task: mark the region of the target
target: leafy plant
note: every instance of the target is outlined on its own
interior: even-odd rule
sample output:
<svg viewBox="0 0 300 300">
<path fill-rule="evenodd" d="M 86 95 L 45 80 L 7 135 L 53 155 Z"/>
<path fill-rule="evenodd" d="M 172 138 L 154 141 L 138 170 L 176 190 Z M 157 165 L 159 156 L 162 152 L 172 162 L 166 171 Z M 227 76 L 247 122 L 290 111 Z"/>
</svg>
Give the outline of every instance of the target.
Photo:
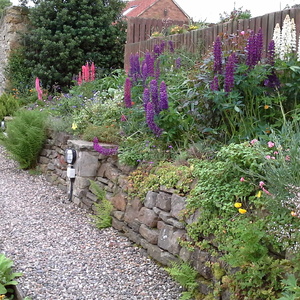
<svg viewBox="0 0 300 300">
<path fill-rule="evenodd" d="M 0 120 L 3 120 L 4 117 L 13 115 L 17 110 L 19 107 L 18 101 L 16 99 L 12 94 L 8 94 L 4 93 L 0 96 Z"/>
<path fill-rule="evenodd" d="M 24 169 L 32 168 L 36 165 L 39 153 L 43 146 L 46 137 L 45 126 L 45 116 L 42 112 L 38 111 L 34 111 L 20 110 L 14 117 L 11 121 L 7 123 L 6 136 L 2 135 L 1 142 L 6 148 L 14 159 L 19 162 L 21 168 Z"/>
<path fill-rule="evenodd" d="M 7 292 L 11 292 L 7 287 L 12 285 L 16 285 L 19 283 L 13 279 L 17 277 L 22 276 L 22 273 L 20 273 L 12 272 L 13 261 L 5 256 L 4 254 L 0 254 L 0 294 L 6 294 Z"/>
<path fill-rule="evenodd" d="M 282 284 L 284 285 L 284 290 L 281 297 L 277 300 L 299 300 L 300 298 L 300 287 L 298 284 L 298 280 L 295 276 L 294 274 L 288 274 L 287 278 L 282 280 Z"/>
<path fill-rule="evenodd" d="M 100 188 L 95 181 L 90 180 L 90 188 L 97 197 L 100 202 L 95 203 L 94 206 L 96 213 L 95 215 L 90 215 L 93 220 L 97 228 L 101 229 L 111 227 L 112 221 L 111 213 L 113 209 L 113 206 L 110 201 L 106 199 L 106 195 L 105 191 Z"/>
<path fill-rule="evenodd" d="M 194 299 L 195 295 L 197 294 L 197 290 L 198 284 L 197 282 L 198 272 L 189 265 L 188 263 L 184 262 L 176 263 L 178 262 L 172 262 L 170 267 L 164 269 L 181 285 L 187 290 L 183 292 L 180 298 L 181 300 L 185 300 Z"/>
</svg>

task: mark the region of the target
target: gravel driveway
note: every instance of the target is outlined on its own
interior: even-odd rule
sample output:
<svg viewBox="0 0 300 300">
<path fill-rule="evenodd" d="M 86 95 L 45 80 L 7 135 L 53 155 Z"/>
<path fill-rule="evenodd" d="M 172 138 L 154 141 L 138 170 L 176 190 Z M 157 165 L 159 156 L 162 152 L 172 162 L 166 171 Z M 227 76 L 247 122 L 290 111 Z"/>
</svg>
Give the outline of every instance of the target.
<svg viewBox="0 0 300 300">
<path fill-rule="evenodd" d="M 0 253 L 4 253 L 14 261 L 16 271 L 23 272 L 23 276 L 18 279 L 20 288 L 24 296 L 28 296 L 35 300 L 66 300 L 71 299 L 82 300 L 137 299 L 146 300 L 155 299 L 160 300 L 179 299 L 181 289 L 168 275 L 164 270 L 146 256 L 141 248 L 136 247 L 125 237 L 112 228 L 100 231 L 92 225 L 86 213 L 67 201 L 64 193 L 47 182 L 43 176 L 31 176 L 28 172 L 19 170 L 15 162 L 7 158 L 4 149 L 0 146 Z"/>
</svg>

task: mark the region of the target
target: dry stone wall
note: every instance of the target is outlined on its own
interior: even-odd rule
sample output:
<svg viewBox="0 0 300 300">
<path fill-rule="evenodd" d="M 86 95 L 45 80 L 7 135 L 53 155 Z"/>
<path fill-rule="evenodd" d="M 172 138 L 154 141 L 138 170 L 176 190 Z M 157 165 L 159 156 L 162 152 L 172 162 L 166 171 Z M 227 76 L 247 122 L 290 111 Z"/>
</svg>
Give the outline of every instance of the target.
<svg viewBox="0 0 300 300">
<path fill-rule="evenodd" d="M 7 82 L 5 74 L 5 69 L 7 66 L 8 58 L 11 51 L 19 47 L 21 43 L 21 33 L 25 32 L 29 23 L 28 14 L 28 9 L 23 7 L 13 6 L 6 8 L 0 20 L 0 62 L 1 60 L 0 69 L 0 95 L 4 92 Z"/>
<path fill-rule="evenodd" d="M 178 195 L 163 187 L 156 191 L 149 191 L 144 199 L 128 197 L 128 176 L 132 168 L 120 165 L 116 156 L 104 156 L 95 151 L 91 142 L 75 140 L 69 135 L 58 133 L 51 133 L 40 156 L 39 165 L 49 181 L 59 186 L 67 192 L 70 188 L 67 176 L 67 165 L 64 159 L 64 153 L 67 148 L 76 149 L 77 159 L 74 165 L 76 173 L 72 201 L 81 208 L 92 211 L 94 204 L 99 200 L 90 188 L 90 180 L 95 181 L 101 189 L 105 190 L 107 199 L 115 206 L 112 215 L 113 219 L 112 226 L 120 231 L 134 243 L 144 248 L 151 257 L 161 264 L 170 266 L 172 262 L 181 260 L 189 262 L 199 273 L 199 288 L 201 293 L 205 295 L 211 292 L 211 282 L 217 283 L 219 281 L 214 276 L 209 264 L 217 261 L 207 252 L 199 249 L 192 251 L 180 246 L 179 239 L 188 240 L 187 233 L 185 228 L 186 224 L 181 222 L 180 213 L 186 206 L 185 197 Z M 188 219 L 187 223 L 193 223 L 197 218 L 197 212 Z M 229 295 L 225 291 L 220 299 L 229 300 Z M 105 144 L 100 144 L 105 147 Z"/>
</svg>

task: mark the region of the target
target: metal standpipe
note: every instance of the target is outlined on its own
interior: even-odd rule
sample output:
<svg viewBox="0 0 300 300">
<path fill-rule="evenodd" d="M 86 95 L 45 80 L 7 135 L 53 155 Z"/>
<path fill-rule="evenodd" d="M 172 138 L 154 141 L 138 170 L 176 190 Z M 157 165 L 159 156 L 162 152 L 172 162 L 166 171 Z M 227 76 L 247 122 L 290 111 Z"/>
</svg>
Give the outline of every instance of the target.
<svg viewBox="0 0 300 300">
<path fill-rule="evenodd" d="M 73 192 L 73 188 L 75 180 L 76 174 L 75 169 L 73 165 L 75 163 L 76 159 L 76 150 L 72 149 L 66 149 L 65 154 L 65 160 L 68 164 L 67 171 L 67 176 L 70 180 L 70 189 L 68 195 L 69 193 L 69 201 L 72 201 Z"/>
</svg>

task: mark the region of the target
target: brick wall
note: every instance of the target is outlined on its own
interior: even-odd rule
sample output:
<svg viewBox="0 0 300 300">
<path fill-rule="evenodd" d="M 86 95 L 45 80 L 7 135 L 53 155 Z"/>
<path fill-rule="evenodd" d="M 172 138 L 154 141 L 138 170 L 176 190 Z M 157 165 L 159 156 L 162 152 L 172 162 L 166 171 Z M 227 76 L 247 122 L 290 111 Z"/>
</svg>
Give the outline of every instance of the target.
<svg viewBox="0 0 300 300">
<path fill-rule="evenodd" d="M 169 19 L 187 22 L 189 21 L 186 15 L 170 0 L 161 0 L 156 3 L 148 9 L 141 15 L 138 17 L 145 18 L 165 19 Z"/>
</svg>

